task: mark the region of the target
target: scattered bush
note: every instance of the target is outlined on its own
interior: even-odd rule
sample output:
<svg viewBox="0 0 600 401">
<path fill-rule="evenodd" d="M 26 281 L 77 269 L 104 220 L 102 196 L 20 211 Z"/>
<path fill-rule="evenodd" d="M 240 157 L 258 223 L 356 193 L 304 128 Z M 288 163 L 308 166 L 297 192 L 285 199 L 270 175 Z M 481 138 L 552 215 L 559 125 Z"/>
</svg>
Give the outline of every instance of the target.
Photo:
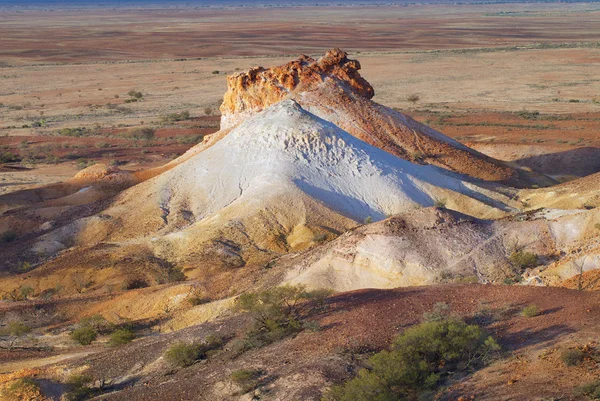
<svg viewBox="0 0 600 401">
<path fill-rule="evenodd" d="M 517 114 L 518 116 L 523 118 L 526 119 L 535 119 L 539 118 L 540 114 L 539 111 L 531 111 L 523 110 L 519 112 L 517 112 Z"/>
<path fill-rule="evenodd" d="M 140 278 L 130 278 L 123 284 L 122 288 L 125 290 L 129 290 L 136 289 L 145 288 L 149 286 L 148 282 L 144 279 Z"/>
<path fill-rule="evenodd" d="M 87 128 L 83 127 L 79 127 L 75 128 L 65 128 L 61 129 L 58 131 L 59 135 L 64 136 L 75 137 L 88 136 L 93 135 L 93 132 Z"/>
<path fill-rule="evenodd" d="M 11 350 L 19 338 L 20 338 L 31 331 L 30 327 L 24 323 L 20 321 L 11 321 L 7 326 L 0 334 L 8 336 L 13 337 L 9 345 L 9 350 Z"/>
<path fill-rule="evenodd" d="M 420 99 L 420 97 L 416 94 L 412 94 L 405 97 L 407 98 L 405 99 L 411 103 L 416 104 Z"/>
<path fill-rule="evenodd" d="M 533 305 L 528 305 L 522 309 L 521 314 L 522 316 L 530 318 L 535 317 L 539 315 L 539 310 L 537 306 L 532 304 Z"/>
<path fill-rule="evenodd" d="M 585 384 L 577 388 L 576 395 L 581 395 L 586 396 L 594 400 L 600 400 L 600 379 L 592 382 Z"/>
<path fill-rule="evenodd" d="M 15 241 L 18 238 L 16 232 L 12 230 L 8 230 L 6 231 L 0 235 L 0 243 L 6 243 Z"/>
<path fill-rule="evenodd" d="M 207 336 L 204 342 L 200 343 L 193 343 L 179 342 L 172 345 L 165 353 L 165 359 L 172 364 L 181 367 L 187 367 L 192 365 L 198 360 L 206 358 L 208 353 L 221 347 L 224 343 L 222 338 L 214 336 Z"/>
<path fill-rule="evenodd" d="M 570 349 L 562 352 L 561 356 L 561 360 L 565 363 L 565 365 L 570 367 L 579 365 L 584 361 L 585 354 L 582 350 L 576 349 Z"/>
<path fill-rule="evenodd" d="M 127 344 L 134 340 L 136 338 L 136 334 L 132 330 L 126 329 L 118 329 L 112 333 L 108 342 L 109 346 L 117 346 Z"/>
<path fill-rule="evenodd" d="M 230 378 L 233 382 L 242 388 L 242 392 L 246 393 L 257 388 L 260 382 L 259 380 L 263 373 L 262 371 L 258 370 L 243 369 L 239 369 L 232 372 Z"/>
<path fill-rule="evenodd" d="M 93 166 L 97 162 L 89 160 L 81 158 L 80 158 L 76 160 L 76 167 L 80 170 Z"/>
<path fill-rule="evenodd" d="M 178 142 L 181 144 L 196 144 L 202 141 L 204 137 L 203 135 L 199 134 L 197 135 L 190 135 L 182 136 L 178 138 Z"/>
<path fill-rule="evenodd" d="M 0 397 L 5 396 L 8 398 L 3 398 L 1 399 L 12 400 L 16 400 L 35 399 L 31 397 L 41 397 L 40 388 L 38 384 L 32 379 L 28 377 L 24 377 L 16 380 L 7 387 L 6 386 L 4 391 L 0 391 Z"/>
<path fill-rule="evenodd" d="M 153 128 L 147 127 L 136 127 L 138 128 L 133 128 L 127 131 L 125 134 L 126 137 L 132 138 L 136 140 L 144 140 L 148 141 L 154 138 L 155 136 L 155 131 Z"/>
<path fill-rule="evenodd" d="M 75 341 L 82 345 L 88 345 L 97 339 L 97 334 L 96 330 L 89 326 L 84 326 L 76 329 L 70 334 L 71 338 Z"/>
<path fill-rule="evenodd" d="M 190 119 L 190 115 L 189 111 L 184 111 L 180 113 L 175 113 L 169 114 L 165 116 L 161 116 L 161 120 L 164 122 L 175 122 L 188 120 Z"/>
<path fill-rule="evenodd" d="M 143 94 L 139 91 L 137 91 L 134 89 L 135 90 L 130 90 L 128 93 L 128 95 L 132 98 L 138 100 L 136 99 L 141 99 L 143 98 Z"/>
<path fill-rule="evenodd" d="M 220 71 L 218 70 L 214 70 L 213 69 L 212 74 L 216 74 L 215 75 L 220 73 Z"/>
<path fill-rule="evenodd" d="M 331 290 L 306 291 L 304 286 L 292 286 L 287 285 L 259 292 L 242 294 L 236 301 L 236 310 L 248 312 L 254 317 L 254 322 L 244 339 L 244 343 L 240 350 L 242 352 L 248 349 L 261 347 L 302 331 L 304 327 L 303 320 L 313 312 L 324 307 L 326 297 L 331 294 Z"/>
<path fill-rule="evenodd" d="M 463 321 L 455 318 L 448 318 L 443 320 L 426 322 L 408 329 L 394 340 L 392 350 L 379 352 L 369 359 L 370 368 L 361 370 L 355 378 L 342 385 L 332 388 L 323 399 L 332 401 L 395 400 L 418 400 L 445 380 L 455 374 L 470 371 L 482 366 L 489 362 L 494 352 L 497 352 L 500 348 L 496 341 L 477 325 L 469 325 Z"/>
<path fill-rule="evenodd" d="M 188 302 L 193 306 L 196 306 L 209 303 L 211 302 L 211 299 L 208 297 L 200 295 L 193 295 L 188 298 Z"/>
<path fill-rule="evenodd" d="M 31 286 L 27 285 L 23 285 L 19 288 L 19 292 L 23 300 L 27 300 L 30 297 L 34 295 L 35 291 Z"/>
<path fill-rule="evenodd" d="M 434 305 L 433 311 L 429 312 L 425 312 L 423 315 L 423 320 L 426 322 L 438 322 L 443 321 L 449 318 L 450 310 L 449 305 L 443 302 L 439 302 Z"/>
<path fill-rule="evenodd" d="M 539 259 L 537 255 L 533 253 L 521 250 L 512 253 L 509 258 L 510 262 L 516 267 L 522 270 L 526 268 L 530 268 L 539 265 Z"/>
<path fill-rule="evenodd" d="M 10 152 L 2 152 L 4 153 L 0 153 L 0 163 L 11 163 L 21 161 L 21 158 L 17 155 L 14 154 Z"/>
<path fill-rule="evenodd" d="M 94 390 L 87 386 L 93 381 L 89 376 L 81 375 L 72 375 L 67 381 L 67 383 L 69 390 L 64 396 L 66 401 L 83 401 L 89 398 L 94 395 Z"/>
<path fill-rule="evenodd" d="M 437 198 L 434 202 L 434 206 L 438 208 L 446 208 L 447 200 L 448 199 L 442 198 L 438 199 Z"/>
<path fill-rule="evenodd" d="M 101 314 L 96 314 L 89 317 L 84 318 L 80 320 L 79 325 L 81 327 L 90 327 L 97 332 L 102 334 L 106 334 L 112 331 L 114 327 L 111 323 L 106 320 Z"/>
</svg>

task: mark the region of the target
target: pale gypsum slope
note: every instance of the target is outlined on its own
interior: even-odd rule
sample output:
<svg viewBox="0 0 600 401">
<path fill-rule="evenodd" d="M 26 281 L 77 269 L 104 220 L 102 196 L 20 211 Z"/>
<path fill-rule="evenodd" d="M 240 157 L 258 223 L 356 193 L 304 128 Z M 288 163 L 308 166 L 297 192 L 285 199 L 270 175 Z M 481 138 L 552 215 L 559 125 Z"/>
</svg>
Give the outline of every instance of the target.
<svg viewBox="0 0 600 401">
<path fill-rule="evenodd" d="M 220 210 L 248 196 L 255 202 L 267 204 L 269 197 L 280 188 L 297 187 L 305 193 L 344 215 L 359 222 L 370 216 L 376 220 L 420 206 L 432 206 L 437 198 L 454 197 L 478 206 L 483 213 L 499 215 L 510 208 L 493 198 L 501 195 L 462 181 L 459 177 L 432 166 L 419 166 L 398 158 L 365 143 L 333 125 L 303 110 L 296 102 L 289 100 L 275 105 L 242 123 L 216 144 L 153 181 L 151 185 L 158 190 L 154 200 L 162 211 L 164 218 L 169 224 L 180 210 L 189 211 L 196 222 L 215 217 Z"/>
<path fill-rule="evenodd" d="M 481 220 L 453 211 L 435 208 L 424 208 L 350 231 L 324 245 L 280 259 L 277 267 L 287 271 L 284 283 L 303 284 L 311 288 L 327 287 L 341 292 L 364 288 L 391 288 L 406 286 L 434 284 L 446 280 L 468 279 L 483 282 L 501 282 L 506 278 L 513 278 L 522 271 L 508 260 L 516 248 L 539 255 L 541 265 L 526 272 L 526 284 L 551 285 L 578 274 L 572 263 L 573 258 L 580 258 L 582 249 L 587 256 L 585 261 L 579 261 L 585 271 L 599 268 L 597 224 L 600 220 L 600 213 L 596 210 L 563 211 L 549 210 L 502 220 Z"/>
<path fill-rule="evenodd" d="M 146 237 L 151 239 L 154 246 L 169 252 L 162 238 L 183 248 L 182 239 L 196 242 L 209 240 L 211 236 L 229 236 L 225 231 L 240 221 L 244 227 L 235 227 L 236 236 L 255 230 L 257 236 L 265 235 L 278 224 L 276 213 L 286 214 L 285 225 L 279 221 L 281 233 L 288 234 L 299 224 L 303 224 L 307 213 L 297 217 L 308 200 L 316 200 L 322 209 L 320 219 L 337 212 L 340 216 L 329 216 L 335 230 L 347 229 L 351 224 L 342 217 L 361 222 L 369 217 L 377 220 L 422 206 L 431 206 L 439 199 L 446 199 L 447 207 L 484 217 L 498 217 L 513 209 L 505 205 L 509 200 L 502 195 L 461 180 L 459 176 L 434 166 L 413 164 L 365 143 L 337 127 L 305 111 L 295 101 L 287 100 L 273 106 L 243 122 L 217 143 L 172 169 L 125 191 L 113 207 L 103 212 L 101 219 L 95 217 L 62 230 L 48 235 L 45 240 L 66 242 L 84 231 L 87 245 L 107 239 L 117 242 Z M 267 217 L 271 220 L 263 230 L 259 228 Z M 95 224 L 101 224 L 103 229 L 96 229 Z M 98 232 L 95 240 L 90 232 Z M 259 242 L 261 238 L 249 238 Z"/>
</svg>

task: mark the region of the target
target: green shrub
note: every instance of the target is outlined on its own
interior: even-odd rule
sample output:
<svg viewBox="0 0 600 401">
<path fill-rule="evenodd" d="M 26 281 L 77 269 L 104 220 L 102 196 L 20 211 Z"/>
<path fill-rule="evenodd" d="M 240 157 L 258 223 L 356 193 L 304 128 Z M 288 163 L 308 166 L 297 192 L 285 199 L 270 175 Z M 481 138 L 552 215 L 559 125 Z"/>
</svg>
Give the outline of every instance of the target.
<svg viewBox="0 0 600 401">
<path fill-rule="evenodd" d="M 210 352 L 222 347 L 225 341 L 220 337 L 208 335 L 203 342 L 199 343 L 178 342 L 174 344 L 166 351 L 164 356 L 167 361 L 172 364 L 181 367 L 187 367 L 192 365 L 198 360 L 207 358 Z"/>
<path fill-rule="evenodd" d="M 220 73 L 220 71 L 218 70 L 214 70 L 213 69 L 212 74 L 216 74 L 215 75 Z"/>
<path fill-rule="evenodd" d="M 521 314 L 522 316 L 530 318 L 535 317 L 539 315 L 539 311 L 537 306 L 532 304 L 533 305 L 528 305 L 522 309 Z"/>
<path fill-rule="evenodd" d="M 576 389 L 576 395 L 581 395 L 586 396 L 594 400 L 600 400 L 600 379 L 592 382 L 584 384 Z"/>
<path fill-rule="evenodd" d="M 243 393 L 246 393 L 250 391 L 255 389 L 260 383 L 259 379 L 263 374 L 263 372 L 259 370 L 241 369 L 233 371 L 230 375 L 230 379 L 235 383 L 242 388 Z"/>
<path fill-rule="evenodd" d="M 96 330 L 89 326 L 83 326 L 85 327 L 80 327 L 74 330 L 70 335 L 72 339 L 82 345 L 88 345 L 97 339 L 97 334 Z"/>
<path fill-rule="evenodd" d="M 18 237 L 15 231 L 11 230 L 8 230 L 6 231 L 0 235 L 0 243 L 6 243 L 15 241 Z"/>
<path fill-rule="evenodd" d="M 31 328 L 26 324 L 20 321 L 11 321 L 0 333 L 1 335 L 5 335 L 13 337 L 9 345 L 9 350 L 11 350 L 19 338 L 20 338 L 31 331 Z"/>
<path fill-rule="evenodd" d="M 420 100 L 420 97 L 416 94 L 411 94 L 406 97 L 406 100 L 414 104 Z"/>
<path fill-rule="evenodd" d="M 429 312 L 425 312 L 423 315 L 423 320 L 426 322 L 438 322 L 443 321 L 449 318 L 450 314 L 450 306 L 443 302 L 439 302 L 434 305 L 433 311 Z"/>
<path fill-rule="evenodd" d="M 22 159 L 17 155 L 16 155 L 10 152 L 2 152 L 4 153 L 0 153 L 0 163 L 11 163 L 20 161 Z"/>
<path fill-rule="evenodd" d="M 6 400 L 24 400 L 23 396 L 27 394 L 31 396 L 33 394 L 39 394 L 40 386 L 32 379 L 28 377 L 24 377 L 16 380 L 7 387 L 4 392 L 0 391 L 0 397 L 3 395 L 7 396 Z"/>
<path fill-rule="evenodd" d="M 88 136 L 93 135 L 93 133 L 90 129 L 83 127 L 78 127 L 74 128 L 65 128 L 61 129 L 58 131 L 59 135 L 64 136 L 75 137 Z"/>
<path fill-rule="evenodd" d="M 81 327 L 91 327 L 97 332 L 102 334 L 106 334 L 112 331 L 114 327 L 111 323 L 106 320 L 101 314 L 96 314 L 89 317 L 84 318 L 80 320 L 79 325 Z"/>
<path fill-rule="evenodd" d="M 89 376 L 81 375 L 72 375 L 67 381 L 68 388 L 68 392 L 64 396 L 66 401 L 83 401 L 89 398 L 94 395 L 94 390 L 87 386 L 93 381 Z"/>
<path fill-rule="evenodd" d="M 126 137 L 132 138 L 136 140 L 144 140 L 148 141 L 154 138 L 155 136 L 155 131 L 153 128 L 147 127 L 136 127 L 138 128 L 133 128 L 127 131 L 125 134 Z"/>
<path fill-rule="evenodd" d="M 34 295 L 35 291 L 31 286 L 27 285 L 21 285 L 23 286 L 19 287 L 19 291 L 22 299 L 25 300 Z"/>
<path fill-rule="evenodd" d="M 118 329 L 112 333 L 108 342 L 109 346 L 117 346 L 127 344 L 134 340 L 136 338 L 136 334 L 132 330 L 124 329 Z"/>
<path fill-rule="evenodd" d="M 515 251 L 510 255 L 509 259 L 512 264 L 516 267 L 520 268 L 521 270 L 526 268 L 530 268 L 539 265 L 539 259 L 537 255 L 533 253 L 525 251 Z"/>
<path fill-rule="evenodd" d="M 448 201 L 444 198 L 440 198 L 442 199 L 436 199 L 434 202 L 434 206 L 438 208 L 446 208 L 447 202 Z"/>
<path fill-rule="evenodd" d="M 182 136 L 178 138 L 178 142 L 181 144 L 196 144 L 202 141 L 204 137 L 203 135 L 199 134 L 197 135 L 190 135 Z"/>
<path fill-rule="evenodd" d="M 242 294 L 236 301 L 236 309 L 240 311 L 249 312 L 254 320 L 253 324 L 246 335 L 242 352 L 248 349 L 261 347 L 302 331 L 305 326 L 303 321 L 310 313 L 324 307 L 325 299 L 332 291 L 325 290 L 306 291 L 304 286 L 291 286 L 287 285 L 260 292 Z"/>
<path fill-rule="evenodd" d="M 128 93 L 129 96 L 134 99 L 139 99 L 143 98 L 143 94 L 139 91 L 137 91 L 134 89 L 135 90 L 130 90 Z"/>
<path fill-rule="evenodd" d="M 189 111 L 184 111 L 180 113 L 172 113 L 165 116 L 161 116 L 161 120 L 165 122 L 175 122 L 188 120 L 190 119 L 190 115 Z"/>
<path fill-rule="evenodd" d="M 585 354 L 582 350 L 576 349 L 570 349 L 562 352 L 561 356 L 561 360 L 565 363 L 565 365 L 570 367 L 579 365 L 584 361 Z"/>
<path fill-rule="evenodd" d="M 89 161 L 86 159 L 80 158 L 76 160 L 76 165 L 77 169 L 82 170 L 86 168 L 90 167 L 96 164 L 94 161 Z"/>
<path fill-rule="evenodd" d="M 211 302 L 211 299 L 208 297 L 200 295 L 193 295 L 188 298 L 188 302 L 193 306 L 196 306 L 209 303 Z"/>
<path fill-rule="evenodd" d="M 449 318 L 444 320 L 426 322 L 408 329 L 394 340 L 392 350 L 379 352 L 369 359 L 369 369 L 362 369 L 355 378 L 342 385 L 332 388 L 325 396 L 324 400 L 352 401 L 375 400 L 379 401 L 406 400 L 417 400 L 454 374 L 471 371 L 489 362 L 493 353 L 500 349 L 496 341 L 477 325 L 470 325 L 459 319 Z"/>
</svg>

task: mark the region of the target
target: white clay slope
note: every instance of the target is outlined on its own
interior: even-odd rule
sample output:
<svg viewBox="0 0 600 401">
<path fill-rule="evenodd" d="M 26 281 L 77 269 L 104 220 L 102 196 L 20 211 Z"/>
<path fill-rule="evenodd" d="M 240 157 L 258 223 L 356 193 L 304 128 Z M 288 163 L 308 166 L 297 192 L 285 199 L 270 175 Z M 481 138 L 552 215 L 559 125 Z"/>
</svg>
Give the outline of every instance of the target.
<svg viewBox="0 0 600 401">
<path fill-rule="evenodd" d="M 508 209 L 491 197 L 498 198 L 498 194 L 464 182 L 455 175 L 433 166 L 416 165 L 362 142 L 336 126 L 309 113 L 292 100 L 285 100 L 248 119 L 232 130 L 230 134 L 211 147 L 172 170 L 156 178 L 161 189 L 161 207 L 168 212 L 173 209 L 172 205 L 184 202 L 197 222 L 250 195 L 255 203 L 268 199 L 275 189 L 284 189 L 293 185 L 311 197 L 324 203 L 328 207 L 359 222 L 369 217 L 376 220 L 420 206 L 432 206 L 437 199 L 458 197 L 468 204 L 473 201 L 461 195 L 473 198 L 480 209 L 485 202 L 489 215 L 499 211 L 496 207 Z"/>
</svg>

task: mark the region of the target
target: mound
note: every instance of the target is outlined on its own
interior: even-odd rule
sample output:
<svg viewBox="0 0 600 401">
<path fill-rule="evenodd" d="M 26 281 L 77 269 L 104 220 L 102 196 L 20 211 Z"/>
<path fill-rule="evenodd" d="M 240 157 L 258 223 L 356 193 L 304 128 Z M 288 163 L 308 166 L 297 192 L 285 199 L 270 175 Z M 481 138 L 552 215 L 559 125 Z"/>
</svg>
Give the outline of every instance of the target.
<svg viewBox="0 0 600 401">
<path fill-rule="evenodd" d="M 115 266 L 123 266 L 123 260 L 113 248 L 92 248 L 101 243 L 124 244 L 137 255 L 146 254 L 185 268 L 188 277 L 205 278 L 206 273 L 215 267 L 232 268 L 262 264 L 289 251 L 301 250 L 323 239 L 330 238 L 366 220 L 380 220 L 388 216 L 443 202 L 449 207 L 487 217 L 499 217 L 514 209 L 512 200 L 503 195 L 462 180 L 460 176 L 434 166 L 413 164 L 365 143 L 332 124 L 309 113 L 292 100 L 285 100 L 272 106 L 242 123 L 221 140 L 175 167 L 120 194 L 111 205 L 99 214 L 81 219 L 45 234 L 30 247 L 34 253 L 47 256 L 74 246 L 89 248 L 86 257 L 81 251 L 64 253 L 50 264 L 61 270 L 76 263 L 79 268 L 87 264 L 106 266 L 106 260 L 113 260 Z M 42 271 L 28 276 L 41 279 Z"/>
<path fill-rule="evenodd" d="M 513 255 L 519 252 L 528 252 L 536 256 L 539 266 L 524 274 L 532 284 L 556 284 L 577 274 L 573 266 L 573 259 L 585 262 L 584 271 L 598 269 L 598 250 L 581 252 L 593 244 L 598 245 L 594 238 L 597 234 L 596 225 L 600 217 L 595 211 L 571 213 L 541 212 L 496 221 L 480 220 L 457 212 L 434 208 L 429 208 L 398 216 L 353 230 L 322 246 L 281 259 L 276 266 L 288 272 L 285 281 L 294 284 L 303 284 L 316 289 L 323 286 L 341 291 L 372 287 L 381 288 L 430 284 L 449 281 L 500 282 L 520 276 L 525 267 Z"/>
<path fill-rule="evenodd" d="M 591 175 L 548 188 L 522 190 L 518 196 L 533 207 L 542 207 L 566 209 L 592 209 L 600 207 L 600 173 L 596 173 Z"/>
<path fill-rule="evenodd" d="M 348 59 L 345 52 L 336 48 L 317 60 L 305 56 L 282 66 L 268 69 L 257 67 L 245 72 L 236 73 L 228 77 L 228 89 L 221 107 L 222 116 L 221 128 L 230 128 L 252 115 L 284 99 L 294 99 L 305 109 L 345 130 L 360 139 L 403 159 L 418 163 L 426 163 L 436 165 L 452 171 L 489 181 L 497 181 L 519 187 L 535 184 L 550 185 L 555 182 L 549 178 L 489 157 L 457 142 L 399 112 L 371 101 L 375 91 L 359 74 L 360 65 L 358 61 Z"/>
</svg>

